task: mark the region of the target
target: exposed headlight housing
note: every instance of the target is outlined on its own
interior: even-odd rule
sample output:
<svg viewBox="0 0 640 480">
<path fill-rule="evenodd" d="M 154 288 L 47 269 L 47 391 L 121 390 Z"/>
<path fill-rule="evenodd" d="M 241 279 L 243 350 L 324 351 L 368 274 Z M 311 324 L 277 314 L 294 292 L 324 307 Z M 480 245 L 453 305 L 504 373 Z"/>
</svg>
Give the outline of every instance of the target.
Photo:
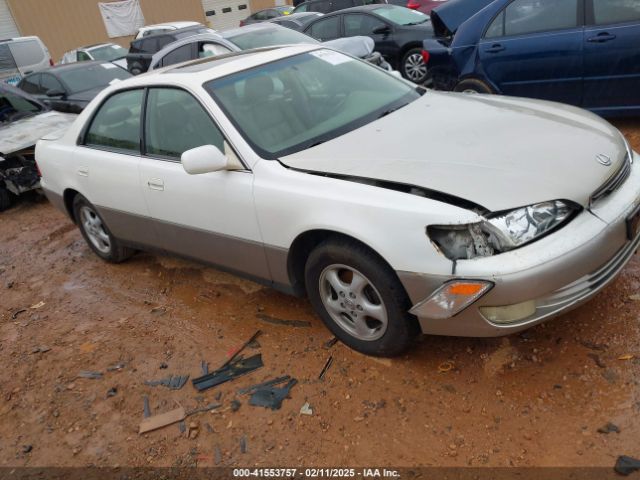
<svg viewBox="0 0 640 480">
<path fill-rule="evenodd" d="M 489 256 L 515 249 L 534 241 L 565 224 L 580 210 L 579 206 L 571 202 L 563 200 L 543 202 L 509 211 L 496 213 L 489 215 L 482 221 L 474 224 L 460 225 L 428 226 L 427 232 L 433 243 L 441 250 L 444 255 L 453 260 L 474 258 L 480 256 Z"/>
</svg>

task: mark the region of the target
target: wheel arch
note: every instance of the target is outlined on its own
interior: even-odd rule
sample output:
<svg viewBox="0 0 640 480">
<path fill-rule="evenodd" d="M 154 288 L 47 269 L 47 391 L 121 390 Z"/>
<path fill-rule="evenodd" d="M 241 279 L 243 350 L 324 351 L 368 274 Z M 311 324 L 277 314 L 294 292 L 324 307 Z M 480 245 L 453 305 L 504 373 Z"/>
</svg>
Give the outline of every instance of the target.
<svg viewBox="0 0 640 480">
<path fill-rule="evenodd" d="M 63 200 L 66 211 L 71 220 L 75 223 L 77 223 L 74 212 L 73 205 L 74 200 L 76 196 L 80 194 L 79 192 L 71 188 L 67 188 L 63 193 Z"/>
<path fill-rule="evenodd" d="M 368 250 L 382 261 L 390 270 L 395 275 L 397 274 L 389 263 L 379 252 L 363 241 L 350 235 L 336 231 L 327 229 L 312 229 L 304 232 L 298 235 L 292 243 L 287 256 L 287 270 L 290 283 L 294 293 L 299 296 L 306 296 L 305 273 L 306 260 L 311 252 L 320 244 L 328 240 L 344 241 L 356 244 Z"/>
</svg>

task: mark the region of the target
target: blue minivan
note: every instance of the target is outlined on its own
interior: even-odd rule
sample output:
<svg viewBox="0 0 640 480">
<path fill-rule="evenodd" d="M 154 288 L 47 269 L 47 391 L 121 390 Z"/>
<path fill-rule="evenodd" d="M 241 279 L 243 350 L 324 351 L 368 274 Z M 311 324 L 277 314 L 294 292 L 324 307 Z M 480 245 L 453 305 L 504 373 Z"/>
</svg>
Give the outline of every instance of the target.
<svg viewBox="0 0 640 480">
<path fill-rule="evenodd" d="M 640 0 L 495 0 L 475 15 L 460 25 L 455 33 L 424 41 L 423 59 L 427 60 L 435 88 L 463 92 L 496 93 L 557 101 L 583 107 L 604 116 L 640 114 Z"/>
</svg>

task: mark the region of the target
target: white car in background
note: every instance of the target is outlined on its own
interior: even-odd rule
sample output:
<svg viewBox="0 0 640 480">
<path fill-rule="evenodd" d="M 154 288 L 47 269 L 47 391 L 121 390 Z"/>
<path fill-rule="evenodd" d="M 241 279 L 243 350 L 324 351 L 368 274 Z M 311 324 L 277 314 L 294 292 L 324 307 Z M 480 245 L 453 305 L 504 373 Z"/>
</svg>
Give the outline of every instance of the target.
<svg viewBox="0 0 640 480">
<path fill-rule="evenodd" d="M 108 262 L 121 262 L 139 248 L 172 252 L 242 274 L 288 293 L 307 295 L 322 320 L 339 339 L 356 350 L 373 355 L 397 355 L 409 346 L 419 332 L 447 335 L 494 336 L 520 331 L 580 305 L 610 282 L 631 257 L 639 245 L 640 163 L 619 131 L 600 118 L 582 110 L 553 103 L 506 97 L 441 93 L 424 89 L 367 63 L 319 45 L 298 45 L 234 53 L 182 64 L 118 83 L 99 94 L 62 138 L 40 140 L 35 154 L 43 177 L 41 184 L 52 203 L 73 218 L 93 252 Z"/>
<path fill-rule="evenodd" d="M 160 33 L 164 33 L 168 31 L 175 30 L 188 27 L 201 25 L 201 23 L 192 21 L 178 21 L 176 22 L 171 22 L 146 26 L 139 29 L 135 37 L 137 39 L 150 35 Z"/>
<path fill-rule="evenodd" d="M 79 48 L 65 53 L 60 62 L 62 64 L 96 60 L 101 61 L 107 61 L 115 64 L 127 70 L 126 56 L 129 51 L 117 44 L 109 43 L 102 43 Z"/>
</svg>

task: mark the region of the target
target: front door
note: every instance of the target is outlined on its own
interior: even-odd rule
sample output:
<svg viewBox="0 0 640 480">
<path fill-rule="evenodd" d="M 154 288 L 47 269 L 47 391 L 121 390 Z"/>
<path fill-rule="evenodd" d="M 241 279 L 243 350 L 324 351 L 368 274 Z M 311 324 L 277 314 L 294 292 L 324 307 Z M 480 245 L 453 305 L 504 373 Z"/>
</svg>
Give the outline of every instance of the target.
<svg viewBox="0 0 640 480">
<path fill-rule="evenodd" d="M 640 1 L 632 0 L 590 0 L 587 18 L 588 24 L 584 33 L 584 107 L 605 114 L 611 109 L 640 108 Z"/>
<path fill-rule="evenodd" d="M 480 43 L 478 52 L 480 68 L 486 78 L 496 86 L 502 94 L 559 101 L 580 106 L 582 100 L 583 46 L 583 15 L 582 0 L 514 0 L 500 13 L 489 27 Z"/>
<path fill-rule="evenodd" d="M 247 170 L 224 171 L 193 175 L 186 173 L 179 159 L 184 151 L 203 145 L 214 145 L 228 156 L 235 155 L 217 126 L 197 99 L 184 90 L 173 88 L 153 88 L 148 91 L 146 109 L 144 154 L 140 164 L 140 178 L 150 215 L 154 219 L 156 231 L 162 245 L 166 250 L 261 278 L 270 278 L 253 201 L 253 173 Z"/>
</svg>

